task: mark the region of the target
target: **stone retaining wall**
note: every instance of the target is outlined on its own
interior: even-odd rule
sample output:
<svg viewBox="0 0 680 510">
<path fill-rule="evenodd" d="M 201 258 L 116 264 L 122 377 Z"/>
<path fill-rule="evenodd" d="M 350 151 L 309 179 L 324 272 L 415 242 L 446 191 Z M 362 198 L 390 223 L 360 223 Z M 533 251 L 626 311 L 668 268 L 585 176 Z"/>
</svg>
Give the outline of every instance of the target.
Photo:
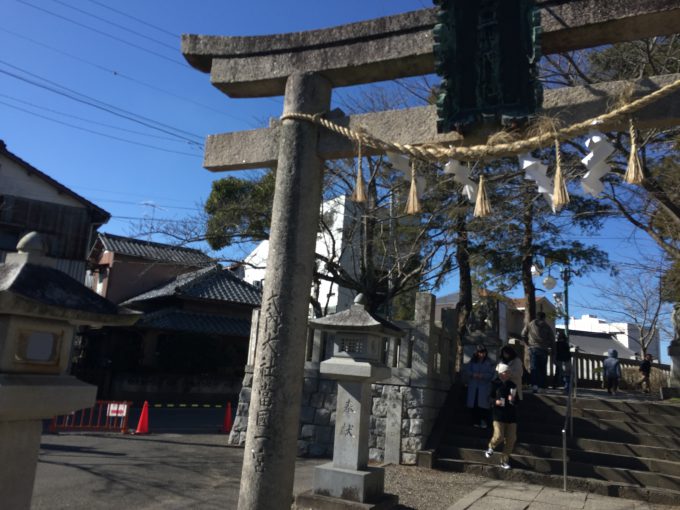
<svg viewBox="0 0 680 510">
<path fill-rule="evenodd" d="M 376 462 L 395 461 L 404 464 L 415 464 L 417 451 L 423 449 L 447 394 L 443 389 L 417 388 L 407 386 L 386 384 L 372 384 L 373 398 L 370 422 L 369 449 L 369 459 Z M 331 457 L 333 452 L 337 391 L 336 381 L 310 375 L 304 378 L 304 382 L 298 438 L 298 456 Z M 252 377 L 250 373 L 244 379 L 233 426 L 228 441 L 230 445 L 241 446 L 245 444 Z"/>
<path fill-rule="evenodd" d="M 393 361 L 391 378 L 372 386 L 373 399 L 370 420 L 369 443 L 369 460 L 377 462 L 416 464 L 416 452 L 424 448 L 435 421 L 451 386 L 453 366 L 451 355 L 456 350 L 451 328 L 434 322 L 434 299 L 429 295 L 421 294 L 417 296 L 415 320 L 398 324 L 409 333 L 408 338 L 397 347 L 391 343 L 388 350 Z M 319 357 L 306 362 L 298 435 L 298 456 L 331 457 L 333 452 L 337 395 L 337 382 L 320 376 L 318 363 L 324 359 L 324 340 L 311 334 L 308 341 L 316 343 L 308 350 Z M 230 445 L 241 446 L 245 444 L 252 380 L 252 367 L 248 366 L 244 377 L 235 419 L 228 441 Z M 255 360 L 253 347 L 250 359 Z M 251 343 L 257 339 L 251 335 Z"/>
</svg>

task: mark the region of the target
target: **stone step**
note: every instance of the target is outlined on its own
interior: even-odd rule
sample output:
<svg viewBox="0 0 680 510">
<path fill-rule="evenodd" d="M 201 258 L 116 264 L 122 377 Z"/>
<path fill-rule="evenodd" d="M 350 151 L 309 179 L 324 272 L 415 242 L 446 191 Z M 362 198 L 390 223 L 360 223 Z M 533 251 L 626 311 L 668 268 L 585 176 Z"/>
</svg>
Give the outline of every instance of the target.
<svg viewBox="0 0 680 510">
<path fill-rule="evenodd" d="M 639 423 L 654 425 L 679 426 L 680 421 L 680 412 L 673 414 L 632 413 L 616 410 L 587 409 L 578 408 L 574 408 L 572 411 L 573 416 L 596 420 L 604 420 Z M 562 405 L 549 406 L 543 403 L 539 404 L 534 404 L 522 403 L 521 412 L 522 416 L 531 419 L 538 418 L 551 421 L 563 420 L 567 410 L 566 406 Z"/>
<path fill-rule="evenodd" d="M 602 398 L 582 397 L 577 398 L 572 401 L 572 406 L 576 409 L 584 409 L 604 411 L 616 411 L 623 412 L 627 414 L 633 414 L 657 416 L 662 415 L 680 416 L 680 405 L 664 401 L 654 400 L 640 400 L 639 395 L 633 395 L 629 398 L 608 397 L 604 391 Z M 565 395 L 548 393 L 542 394 L 533 394 L 529 391 L 524 391 L 524 397 L 523 406 L 528 407 L 535 405 L 566 406 L 567 399 Z"/>
<path fill-rule="evenodd" d="M 567 457 L 570 462 L 581 463 L 640 471 L 651 472 L 680 478 L 680 461 L 667 460 L 651 457 L 640 457 L 603 452 L 596 452 L 584 450 L 568 444 Z M 488 438 L 467 438 L 461 438 L 455 443 L 448 443 L 437 450 L 437 456 L 448 457 L 476 461 L 482 460 L 480 455 L 488 447 Z M 515 446 L 513 454 L 544 459 L 562 460 L 562 446 L 555 446 L 541 445 L 530 443 L 518 442 Z"/>
<path fill-rule="evenodd" d="M 666 446 L 647 446 L 575 437 L 568 437 L 568 447 L 575 450 L 597 453 L 610 453 L 614 455 L 618 455 L 680 462 L 680 449 Z M 447 436 L 440 444 L 440 449 L 447 446 L 486 445 L 491 436 L 490 430 L 483 431 L 479 429 L 462 430 L 458 433 Z M 539 447 L 555 447 L 561 449 L 562 441 L 561 435 L 547 435 L 549 434 L 527 436 L 520 434 L 519 441 Z"/>
<path fill-rule="evenodd" d="M 569 460 L 567 464 L 567 471 L 570 476 L 596 479 L 636 485 L 643 487 L 650 487 L 680 491 L 680 477 L 657 472 L 600 465 Z M 563 470 L 563 464 L 561 459 L 541 458 L 530 455 L 523 455 L 514 453 L 511 457 L 511 465 L 522 469 L 551 474 L 561 474 Z M 461 461 L 469 462 L 495 464 L 499 464 L 499 454 L 495 453 L 491 459 L 486 459 L 482 449 L 460 449 L 460 456 L 442 457 L 437 457 L 436 462 L 448 458 Z"/>
<path fill-rule="evenodd" d="M 567 489 L 573 491 L 578 491 L 644 501 L 656 504 L 666 504 L 673 505 L 680 501 L 680 491 L 643 487 L 632 483 L 611 481 L 584 477 L 567 476 Z M 464 471 L 495 479 L 508 480 L 559 488 L 563 488 L 563 477 L 559 474 L 544 473 L 523 469 L 519 466 L 507 471 L 487 462 L 482 463 L 470 462 L 447 458 L 439 458 L 435 460 L 434 468 L 443 470 Z"/>
<path fill-rule="evenodd" d="M 631 445 L 636 445 L 665 448 L 671 450 L 680 450 L 680 436 L 666 431 L 657 430 L 656 433 L 647 433 L 643 431 L 619 430 L 620 426 L 630 430 L 631 425 L 622 425 L 618 422 L 610 423 L 599 426 L 590 422 L 575 419 L 573 437 L 580 439 L 587 439 Z M 541 444 L 561 444 L 561 435 L 562 425 L 519 421 L 518 426 L 518 440 L 525 442 L 537 442 Z M 478 429 L 462 424 L 456 424 L 447 428 L 440 440 L 440 444 L 446 444 L 448 438 L 456 434 L 491 437 L 491 426 L 487 429 Z"/>
</svg>

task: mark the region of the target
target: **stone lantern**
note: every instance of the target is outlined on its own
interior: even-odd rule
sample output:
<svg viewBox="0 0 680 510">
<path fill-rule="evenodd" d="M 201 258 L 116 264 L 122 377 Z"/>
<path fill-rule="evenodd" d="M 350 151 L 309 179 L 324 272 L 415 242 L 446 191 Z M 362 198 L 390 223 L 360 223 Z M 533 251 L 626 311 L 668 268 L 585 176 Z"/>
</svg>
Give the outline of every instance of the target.
<svg viewBox="0 0 680 510">
<path fill-rule="evenodd" d="M 46 256 L 45 243 L 40 235 L 33 232 L 23 237 L 17 245 L 18 253 L 7 254 L 5 263 L 0 264 L 0 481 L 1 507 L 16 510 L 29 510 L 42 428 L 42 420 L 92 406 L 96 396 L 96 387 L 86 384 L 67 374 L 76 326 L 129 325 L 135 322 L 139 316 L 116 306 L 56 268 L 56 260 Z"/>
<path fill-rule="evenodd" d="M 311 328 L 328 332 L 331 336 L 333 347 L 332 357 L 320 363 L 320 373 L 338 381 L 333 462 L 315 467 L 313 491 L 299 495 L 296 501 L 296 508 L 336 508 L 338 498 L 343 501 L 342 508 L 387 509 L 397 505 L 398 497 L 384 493 L 384 468 L 368 466 L 369 423 L 372 400 L 371 382 L 391 377 L 390 369 L 383 364 L 385 337 L 401 337 L 405 332 L 393 324 L 367 311 L 363 297 L 360 293 L 351 309 L 333 315 L 308 321 Z"/>
</svg>

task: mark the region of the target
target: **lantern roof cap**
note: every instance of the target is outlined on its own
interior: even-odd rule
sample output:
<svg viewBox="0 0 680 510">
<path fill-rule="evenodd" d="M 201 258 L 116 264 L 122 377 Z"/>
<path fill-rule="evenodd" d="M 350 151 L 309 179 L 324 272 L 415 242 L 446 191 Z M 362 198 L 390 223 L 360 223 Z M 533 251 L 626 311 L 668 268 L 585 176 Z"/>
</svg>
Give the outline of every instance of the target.
<svg viewBox="0 0 680 510">
<path fill-rule="evenodd" d="M 347 310 L 320 318 L 310 320 L 309 324 L 313 329 L 324 330 L 345 331 L 358 333 L 363 332 L 394 337 L 402 337 L 406 332 L 393 323 L 384 318 L 372 313 L 367 310 L 366 300 L 364 294 L 359 294 L 355 299 L 353 305 Z"/>
</svg>

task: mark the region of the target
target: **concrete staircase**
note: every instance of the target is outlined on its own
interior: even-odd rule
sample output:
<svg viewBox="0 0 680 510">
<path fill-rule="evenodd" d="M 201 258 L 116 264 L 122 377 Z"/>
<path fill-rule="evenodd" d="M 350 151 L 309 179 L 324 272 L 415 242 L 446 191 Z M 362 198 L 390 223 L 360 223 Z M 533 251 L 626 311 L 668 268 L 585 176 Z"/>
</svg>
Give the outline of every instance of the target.
<svg viewBox="0 0 680 510">
<path fill-rule="evenodd" d="M 633 394 L 610 397 L 598 390 L 582 390 L 585 394 L 574 401 L 574 436 L 567 439 L 568 489 L 637 499 L 657 503 L 677 504 L 680 500 L 680 406 L 656 401 Z M 488 460 L 483 455 L 493 430 L 474 428 L 462 398 L 453 391 L 447 408 L 441 413 L 427 449 L 418 455 L 418 464 L 444 470 L 469 471 L 499 479 L 511 479 L 557 487 L 563 487 L 562 430 L 566 408 L 566 397 L 557 392 L 538 394 L 525 394 L 518 420 L 518 439 L 511 461 L 512 469 L 507 471 L 500 468 L 498 454 Z"/>
</svg>

